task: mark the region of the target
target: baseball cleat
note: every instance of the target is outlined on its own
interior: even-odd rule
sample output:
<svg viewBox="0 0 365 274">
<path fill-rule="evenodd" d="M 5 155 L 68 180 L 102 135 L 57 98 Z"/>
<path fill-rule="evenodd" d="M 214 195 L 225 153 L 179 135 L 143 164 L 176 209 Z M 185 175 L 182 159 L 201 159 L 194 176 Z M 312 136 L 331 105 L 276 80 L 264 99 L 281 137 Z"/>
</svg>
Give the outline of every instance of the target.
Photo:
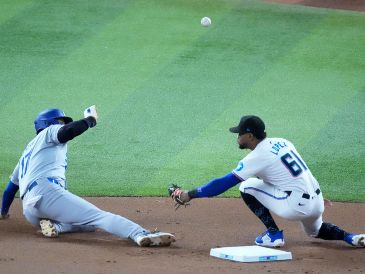
<svg viewBox="0 0 365 274">
<path fill-rule="evenodd" d="M 346 238 L 345 236 L 345 241 L 349 244 L 356 247 L 365 247 L 365 234 L 349 234 Z"/>
<path fill-rule="evenodd" d="M 285 245 L 283 232 L 282 230 L 275 233 L 271 233 L 268 231 L 266 231 L 261 235 L 256 238 L 255 243 L 256 245 L 268 247 L 281 247 Z"/>
<path fill-rule="evenodd" d="M 151 233 L 146 232 L 138 234 L 135 238 L 134 237 L 136 243 L 140 246 L 142 247 L 159 246 L 170 246 L 172 242 L 176 242 L 175 236 L 169 233 L 161 232 L 155 232 Z"/>
<path fill-rule="evenodd" d="M 50 237 L 53 238 L 58 236 L 58 232 L 54 223 L 53 223 L 49 220 L 45 220 L 45 219 L 40 221 L 40 225 L 42 234 L 46 237 Z"/>
</svg>

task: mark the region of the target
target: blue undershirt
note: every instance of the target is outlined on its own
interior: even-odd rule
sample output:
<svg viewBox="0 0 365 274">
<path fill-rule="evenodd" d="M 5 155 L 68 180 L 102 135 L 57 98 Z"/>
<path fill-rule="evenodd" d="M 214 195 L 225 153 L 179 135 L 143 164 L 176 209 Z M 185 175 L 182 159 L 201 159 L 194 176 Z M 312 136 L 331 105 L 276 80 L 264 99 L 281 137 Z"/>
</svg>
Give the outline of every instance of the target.
<svg viewBox="0 0 365 274">
<path fill-rule="evenodd" d="M 236 185 L 242 181 L 242 180 L 238 178 L 231 172 L 220 178 L 214 179 L 206 184 L 197 188 L 196 191 L 197 198 L 207 197 L 211 197 L 216 196 L 222 193 Z"/>
<path fill-rule="evenodd" d="M 10 207 L 19 188 L 19 186 L 15 184 L 11 181 L 9 181 L 9 182 L 5 190 L 4 190 L 2 203 L 1 214 L 2 215 L 6 215 L 8 212 Z"/>
</svg>

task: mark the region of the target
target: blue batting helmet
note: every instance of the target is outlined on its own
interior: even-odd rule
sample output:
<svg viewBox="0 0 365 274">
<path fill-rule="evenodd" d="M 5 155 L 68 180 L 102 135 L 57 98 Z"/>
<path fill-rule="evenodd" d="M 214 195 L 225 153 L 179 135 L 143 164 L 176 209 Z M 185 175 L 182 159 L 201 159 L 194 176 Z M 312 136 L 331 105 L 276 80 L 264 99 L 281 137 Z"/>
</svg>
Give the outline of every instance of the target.
<svg viewBox="0 0 365 274">
<path fill-rule="evenodd" d="M 64 112 L 62 110 L 58 109 L 46 109 L 38 114 L 34 122 L 35 128 L 37 134 L 42 130 L 46 128 L 51 125 L 60 124 L 59 120 L 57 119 L 62 119 L 65 123 L 65 124 L 69 123 L 73 121 L 72 118 L 66 116 Z"/>
</svg>

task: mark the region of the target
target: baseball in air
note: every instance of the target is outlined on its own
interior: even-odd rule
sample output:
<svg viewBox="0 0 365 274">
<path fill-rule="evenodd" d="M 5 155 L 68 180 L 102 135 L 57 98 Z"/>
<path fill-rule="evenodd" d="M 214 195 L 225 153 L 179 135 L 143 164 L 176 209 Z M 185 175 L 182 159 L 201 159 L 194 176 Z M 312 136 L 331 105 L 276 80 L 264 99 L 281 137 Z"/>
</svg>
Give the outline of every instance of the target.
<svg viewBox="0 0 365 274">
<path fill-rule="evenodd" d="M 201 20 L 201 25 L 205 27 L 209 27 L 211 24 L 211 19 L 208 17 L 203 17 Z"/>
</svg>

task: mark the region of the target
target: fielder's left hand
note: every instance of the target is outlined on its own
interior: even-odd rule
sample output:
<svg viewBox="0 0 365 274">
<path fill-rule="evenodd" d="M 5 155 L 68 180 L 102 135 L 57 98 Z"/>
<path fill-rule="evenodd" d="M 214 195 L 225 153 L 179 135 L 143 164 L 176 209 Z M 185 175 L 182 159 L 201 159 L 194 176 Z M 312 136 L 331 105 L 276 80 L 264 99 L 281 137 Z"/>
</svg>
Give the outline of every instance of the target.
<svg viewBox="0 0 365 274">
<path fill-rule="evenodd" d="M 181 187 L 175 184 L 173 184 L 168 188 L 168 192 L 171 198 L 176 202 L 175 205 L 175 210 L 176 210 L 182 205 L 186 206 L 189 205 L 188 203 L 191 199 L 188 194 L 188 192 L 181 189 Z"/>
</svg>

